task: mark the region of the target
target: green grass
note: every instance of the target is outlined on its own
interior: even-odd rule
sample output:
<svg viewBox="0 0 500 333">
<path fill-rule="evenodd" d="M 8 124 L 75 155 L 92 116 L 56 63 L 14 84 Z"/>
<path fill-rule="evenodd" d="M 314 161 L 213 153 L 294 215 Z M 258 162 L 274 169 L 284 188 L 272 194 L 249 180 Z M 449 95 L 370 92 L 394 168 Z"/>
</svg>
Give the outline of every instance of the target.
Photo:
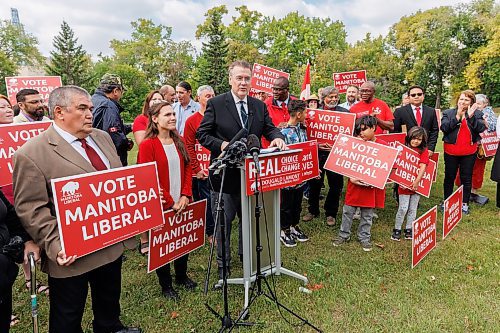
<svg viewBox="0 0 500 333">
<path fill-rule="evenodd" d="M 311 240 L 292 249 L 282 248 L 283 267 L 307 275 L 312 285 L 323 285 L 309 295 L 297 291 L 301 284 L 295 279 L 285 276 L 275 277 L 277 294 L 280 301 L 327 332 L 500 332 L 500 287 L 500 241 L 498 212 L 494 204 L 496 184 L 488 179 L 492 162 L 488 162 L 482 192 L 492 200 L 484 207 L 472 206 L 471 214 L 463 219 L 446 239 L 442 241 L 442 214 L 438 214 L 438 245 L 415 269 L 411 269 L 411 241 L 394 242 L 390 240 L 396 209 L 395 202 L 387 191 L 386 209 L 378 211 L 379 216 L 372 228 L 372 242 L 383 244 L 384 248 L 375 247 L 371 253 L 364 253 L 357 242 L 353 241 L 343 247 L 335 248 L 331 245 L 331 239 L 338 234 L 338 226 L 327 227 L 322 216 L 301 226 Z M 156 275 L 146 273 L 146 258 L 133 251 L 127 251 L 123 269 L 122 320 L 125 324 L 141 326 L 147 333 L 172 332 L 216 332 L 221 324 L 203 305 L 208 302 L 222 312 L 222 298 L 219 292 L 211 291 L 204 297 L 201 286 L 196 293 L 179 289 L 182 300 L 177 304 L 162 298 Z M 258 326 L 237 329 L 238 332 L 313 332 L 308 327 L 292 327 L 282 318 L 275 305 L 261 296 L 251 309 L 251 320 L 257 322 Z M 21 317 L 21 322 L 11 332 L 29 332 L 31 324 L 28 295 L 20 275 L 14 287 L 14 312 Z M 190 255 L 189 272 L 191 277 L 202 285 L 207 267 L 208 245 Z M 421 198 L 419 214 L 423 214 L 442 198 L 443 160 L 430 199 Z M 243 304 L 243 290 L 241 286 L 229 285 L 229 296 L 231 315 L 236 317 Z M 48 297 L 40 296 L 40 332 L 47 332 Z M 91 332 L 92 311 L 88 302 L 83 322 L 84 332 Z M 232 276 L 241 275 L 241 265 L 235 260 Z M 284 317 L 294 325 L 298 324 L 295 318 Z M 128 160 L 135 161 L 136 148 Z M 232 240 L 237 240 L 237 235 L 233 234 Z M 236 250 L 233 246 L 233 253 L 236 258 Z M 213 281 L 217 272 L 212 272 Z"/>
</svg>

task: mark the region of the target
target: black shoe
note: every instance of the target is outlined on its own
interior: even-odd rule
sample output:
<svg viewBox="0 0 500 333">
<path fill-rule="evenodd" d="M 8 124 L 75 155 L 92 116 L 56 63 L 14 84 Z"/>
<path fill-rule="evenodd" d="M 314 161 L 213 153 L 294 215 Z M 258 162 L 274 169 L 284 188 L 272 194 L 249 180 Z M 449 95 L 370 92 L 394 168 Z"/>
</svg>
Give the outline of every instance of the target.
<svg viewBox="0 0 500 333">
<path fill-rule="evenodd" d="M 413 238 L 412 235 L 412 229 L 404 229 L 404 236 L 406 240 L 411 240 Z"/>
<path fill-rule="evenodd" d="M 180 296 L 178 294 L 176 290 L 171 287 L 162 290 L 162 295 L 165 297 L 174 301 L 178 301 L 180 300 Z"/>
<path fill-rule="evenodd" d="M 392 234 L 391 239 L 395 241 L 400 241 L 401 237 L 401 230 L 399 229 L 393 229 L 393 233 Z"/>
<path fill-rule="evenodd" d="M 198 284 L 188 277 L 183 278 L 185 279 L 180 280 L 176 280 L 176 284 L 180 285 L 189 290 L 193 290 L 196 289 L 197 285 Z"/>
<path fill-rule="evenodd" d="M 116 333 L 141 333 L 143 332 L 142 329 L 135 327 L 124 327 L 124 328 L 120 330 L 115 332 Z"/>
</svg>

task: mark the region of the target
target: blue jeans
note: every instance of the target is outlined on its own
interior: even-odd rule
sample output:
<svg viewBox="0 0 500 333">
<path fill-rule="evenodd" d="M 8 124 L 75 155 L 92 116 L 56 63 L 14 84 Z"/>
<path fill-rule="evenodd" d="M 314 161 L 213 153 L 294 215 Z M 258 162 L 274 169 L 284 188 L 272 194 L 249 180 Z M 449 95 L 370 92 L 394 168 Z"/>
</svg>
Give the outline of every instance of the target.
<svg viewBox="0 0 500 333">
<path fill-rule="evenodd" d="M 200 200 L 207 199 L 206 223 L 206 235 L 211 237 L 214 233 L 214 222 L 212 213 L 210 193 L 209 187 L 209 183 L 208 179 L 203 180 L 193 177 L 192 189 L 194 202 Z"/>
</svg>

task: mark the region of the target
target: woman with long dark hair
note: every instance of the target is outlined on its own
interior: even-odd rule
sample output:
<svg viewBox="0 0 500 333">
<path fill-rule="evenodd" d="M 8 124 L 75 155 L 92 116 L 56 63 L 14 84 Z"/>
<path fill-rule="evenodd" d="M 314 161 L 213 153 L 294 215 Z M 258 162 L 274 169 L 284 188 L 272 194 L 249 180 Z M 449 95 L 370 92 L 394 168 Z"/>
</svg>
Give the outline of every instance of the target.
<svg viewBox="0 0 500 333">
<path fill-rule="evenodd" d="M 176 129 L 176 115 L 171 105 L 167 102 L 162 102 L 153 106 L 149 112 L 149 121 L 144 140 L 139 146 L 138 163 L 157 162 L 160 186 L 163 192 L 164 210 L 173 209 L 178 215 L 186 208 L 192 195 L 192 184 L 191 180 L 192 174 L 189 156 L 182 138 L 179 135 Z M 174 261 L 175 279 L 177 284 L 191 290 L 195 289 L 197 284 L 187 276 L 188 254 Z M 166 297 L 177 301 L 180 297 L 173 287 L 169 263 L 156 271 L 162 290 L 162 294 Z"/>
<path fill-rule="evenodd" d="M 461 184 L 463 184 L 463 203 L 462 210 L 464 214 L 469 214 L 469 202 L 472 186 L 472 172 L 475 161 L 478 148 L 478 143 L 481 139 L 480 134 L 487 128 L 483 119 L 483 114 L 478 108 L 473 90 L 465 90 L 460 95 L 457 101 L 457 107 L 443 112 L 443 116 L 441 122 L 441 130 L 443 131 L 445 171 L 445 176 L 443 184 L 444 192 L 444 199 L 448 198 L 453 192 L 455 177 L 458 171 L 460 175 Z"/>
</svg>

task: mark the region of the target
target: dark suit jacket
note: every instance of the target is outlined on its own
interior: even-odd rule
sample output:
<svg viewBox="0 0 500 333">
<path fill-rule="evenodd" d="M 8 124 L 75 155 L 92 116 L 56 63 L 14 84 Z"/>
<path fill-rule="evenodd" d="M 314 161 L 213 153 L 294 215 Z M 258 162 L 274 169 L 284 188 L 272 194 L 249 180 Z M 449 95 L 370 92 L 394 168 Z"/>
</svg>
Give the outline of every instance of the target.
<svg viewBox="0 0 500 333">
<path fill-rule="evenodd" d="M 435 149 L 439 133 L 438 120 L 436 114 L 435 109 L 424 105 L 422 105 L 422 121 L 420 126 L 424 128 L 427 132 L 428 136 L 428 149 L 435 152 Z M 407 132 L 413 127 L 418 125 L 411 106 L 410 104 L 396 109 L 394 113 L 394 132 L 398 133 L 402 132 L 402 125 L 406 125 Z"/>
<path fill-rule="evenodd" d="M 51 187 L 51 179 L 93 172 L 97 170 L 50 126 L 46 131 L 30 140 L 17 151 L 14 156 L 14 163 L 13 180 L 15 192 L 15 208 L 23 226 L 36 243 L 43 249 L 48 257 L 42 259 L 42 269 L 52 277 L 61 278 L 80 275 L 117 259 L 123 252 L 123 243 L 119 243 L 77 259 L 71 266 L 59 266 L 56 261 L 57 254 L 61 249 L 61 245 Z M 110 136 L 101 130 L 94 129 L 90 136 L 109 160 L 111 168 L 116 168 L 122 166 Z M 133 246 L 134 240 L 127 240 L 128 246 Z"/>
<path fill-rule="evenodd" d="M 197 138 L 201 145 L 205 147 L 211 151 L 211 161 L 221 154 L 221 144 L 225 141 L 229 142 L 242 128 L 241 121 L 231 91 L 212 98 L 208 101 L 206 110 L 202 121 L 197 132 Z M 259 100 L 248 96 L 248 133 L 253 134 L 260 138 L 263 136 L 270 142 L 276 138 L 284 138 L 279 129 L 275 127 L 270 118 L 265 104 Z M 223 192 L 228 193 L 238 193 L 240 189 L 239 170 L 231 170 L 227 172 Z M 216 190 L 220 189 L 220 182 L 211 172 L 210 175 Z"/>
</svg>

